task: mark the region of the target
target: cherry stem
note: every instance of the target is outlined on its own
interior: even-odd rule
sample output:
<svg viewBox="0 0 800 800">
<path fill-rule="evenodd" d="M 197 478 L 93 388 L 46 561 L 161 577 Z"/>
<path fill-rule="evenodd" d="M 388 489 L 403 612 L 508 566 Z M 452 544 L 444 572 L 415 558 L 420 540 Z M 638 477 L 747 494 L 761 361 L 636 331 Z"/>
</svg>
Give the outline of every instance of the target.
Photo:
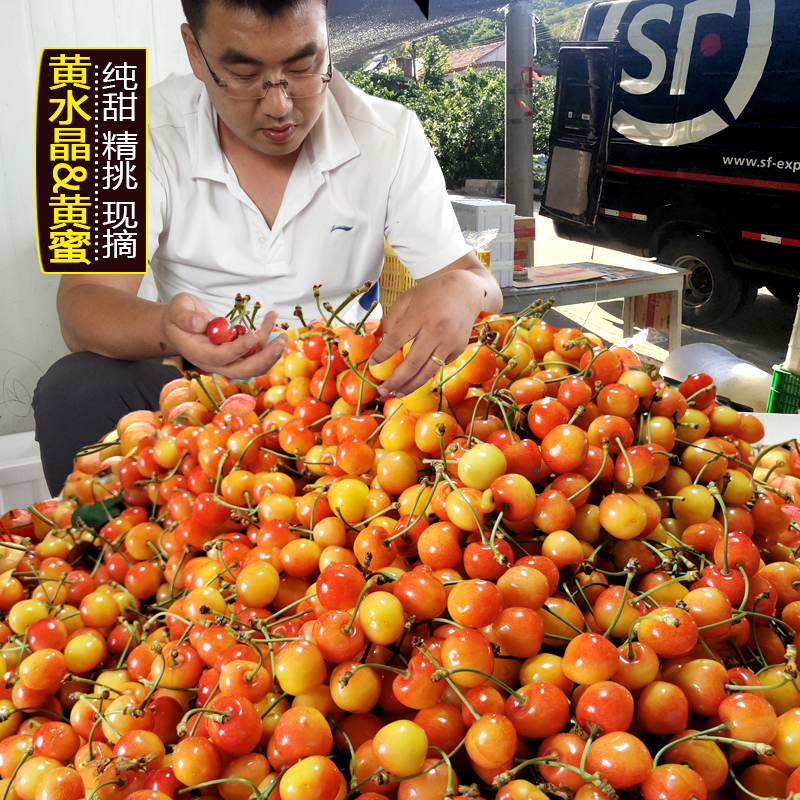
<svg viewBox="0 0 800 800">
<path fill-rule="evenodd" d="M 600 731 L 600 727 L 594 724 L 593 723 L 590 727 L 589 735 L 586 741 L 579 765 L 579 776 L 585 781 L 589 782 L 591 779 L 585 771 L 585 764 L 589 749 L 596 734 Z"/>
<path fill-rule="evenodd" d="M 307 600 L 310 600 L 317 597 L 317 593 L 316 592 L 305 595 L 294 602 L 288 604 L 281 609 L 265 619 L 257 621 L 263 624 L 268 623 L 280 617 L 284 612 L 293 607 L 298 605 Z M 309 612 L 305 611 L 297 615 L 298 616 Z M 257 628 L 261 630 L 261 627 Z"/>
<path fill-rule="evenodd" d="M 258 660 L 255 667 L 250 671 L 244 673 L 243 677 L 246 683 L 250 683 L 254 680 L 259 670 L 263 664 L 263 652 L 260 647 L 256 646 L 255 649 L 258 654 Z"/>
<path fill-rule="evenodd" d="M 623 598 L 619 605 L 614 618 L 603 635 L 603 638 L 608 639 L 620 618 L 623 609 L 625 605 L 625 599 L 627 598 L 630 586 L 639 568 L 639 562 L 635 559 L 631 559 L 626 566 L 626 579 L 623 591 Z"/>
<path fill-rule="evenodd" d="M 603 437 L 601 445 L 603 450 L 603 459 L 600 468 L 594 477 L 582 488 L 577 491 L 567 499 L 570 502 L 577 497 L 597 481 L 604 472 L 609 455 L 609 440 Z"/>
<path fill-rule="evenodd" d="M 768 685 L 759 685 L 755 686 L 751 685 L 724 684 L 724 688 L 729 691 L 736 693 L 744 691 L 766 691 L 780 688 L 795 679 L 787 677 L 784 673 L 784 678 L 779 683 Z"/>
<path fill-rule="evenodd" d="M 580 768 L 557 760 L 554 756 L 542 756 L 525 760 L 511 769 L 495 777 L 492 783 L 493 787 L 501 787 L 507 783 L 520 771 L 526 767 L 541 764 L 565 769 L 580 775 L 605 795 L 610 798 L 617 798 L 617 793 L 598 771 L 590 775 L 581 772 Z M 588 750 L 588 741 L 584 751 Z"/>
<path fill-rule="evenodd" d="M 88 751 L 89 759 L 88 757 L 87 763 L 90 763 L 95 760 L 93 749 L 93 739 L 95 731 L 97 727 L 102 721 L 100 717 L 97 717 L 94 722 L 90 731 L 89 736 L 87 741 Z"/>
<path fill-rule="evenodd" d="M 712 390 L 717 390 L 715 385 L 713 382 L 698 390 L 688 397 L 686 399 L 687 403 L 693 400 L 698 396 Z"/>
<path fill-rule="evenodd" d="M 359 608 L 367 592 L 371 587 L 371 579 L 366 581 L 359 594 L 350 619 L 341 629 L 346 636 L 350 634 L 358 614 Z"/>
<path fill-rule="evenodd" d="M 185 713 L 177 727 L 178 735 L 186 735 L 187 726 L 186 722 L 190 716 L 207 714 L 214 721 L 221 724 L 231 717 L 231 712 L 226 711 L 218 712 L 203 706 L 203 707 L 191 709 Z"/>
<path fill-rule="evenodd" d="M 444 676 L 444 677 L 448 684 L 472 714 L 476 720 L 480 719 L 480 716 L 454 683 L 449 676 Z M 415 645 L 422 654 L 426 657 L 437 667 L 437 671 L 441 669 L 441 665 L 437 663 L 435 659 L 430 655 L 423 641 L 415 641 Z"/>
<path fill-rule="evenodd" d="M 657 767 L 661 758 L 666 751 L 683 742 L 695 739 L 701 736 L 709 735 L 729 729 L 729 726 L 726 722 L 709 729 L 685 736 L 674 741 L 668 743 L 657 752 L 653 760 L 653 770 Z"/>
<path fill-rule="evenodd" d="M 275 785 L 269 787 L 266 793 L 261 793 L 256 785 L 243 778 L 228 777 L 230 778 L 220 778 L 210 781 L 189 786 L 176 790 L 174 794 L 180 794 L 191 791 L 199 788 L 233 782 L 243 784 L 247 786 L 251 789 L 251 797 L 262 798 L 260 797 L 268 798 Z M 280 777 L 274 782 L 277 784 Z"/>
<path fill-rule="evenodd" d="M 628 603 L 633 606 L 665 587 L 671 584 L 688 580 L 694 581 L 698 579 L 700 575 L 695 572 L 689 572 L 689 573 L 672 578 L 657 585 L 637 596 L 629 600 Z"/>
<path fill-rule="evenodd" d="M 527 696 L 521 695 L 516 692 L 506 684 L 494 676 L 477 669 L 463 667 L 459 668 L 445 669 L 444 668 L 437 670 L 430 678 L 434 681 L 445 678 L 457 673 L 467 672 L 481 675 L 490 680 L 516 699 L 520 708 L 524 708 L 527 704 L 528 700 Z"/>
<path fill-rule="evenodd" d="M 778 683 L 769 685 L 762 685 L 754 686 L 748 685 L 726 684 L 724 686 L 727 690 L 735 692 L 769 690 L 780 688 L 787 683 L 794 682 L 798 678 L 797 661 L 797 648 L 793 643 L 786 646 L 783 676 L 782 680 Z"/>
<path fill-rule="evenodd" d="M 587 631 L 580 629 L 554 611 L 545 604 L 541 608 L 546 611 L 556 618 L 564 624 L 576 631 L 580 635 Z M 545 637 L 549 636 L 551 634 L 545 634 Z"/>
<path fill-rule="evenodd" d="M 746 795 L 757 800 L 782 800 L 778 798 L 758 795 L 752 792 L 742 785 L 735 775 L 732 763 L 729 767 L 729 773 L 731 778 L 738 788 Z M 787 800 L 793 796 L 791 794 Z"/>
<path fill-rule="evenodd" d="M 203 392 L 207 397 L 216 412 L 220 412 L 220 405 L 212 396 L 202 379 L 204 377 L 197 372 L 189 372 L 188 375 L 190 379 L 194 379 Z M 221 391 L 219 396 L 222 396 Z"/>
<path fill-rule="evenodd" d="M 99 707 L 95 707 L 89 700 L 89 695 L 77 693 L 78 701 L 81 701 L 87 704 L 94 712 L 97 717 L 103 720 L 120 738 L 122 734 L 112 725 L 104 714 L 100 711 Z"/>
<path fill-rule="evenodd" d="M 97 796 L 97 792 L 104 787 L 109 786 L 114 786 L 121 788 L 125 786 L 128 781 L 124 778 L 120 777 L 120 778 L 113 779 L 99 784 L 93 789 L 89 795 L 87 795 L 86 800 L 94 800 Z"/>
<path fill-rule="evenodd" d="M 70 722 L 69 718 L 56 712 L 39 707 L 27 707 L 17 708 L 15 707 L 12 709 L 3 710 L 0 714 L 0 721 L 5 721 L 11 718 L 14 714 L 30 712 L 39 712 L 43 715 L 47 715 L 57 717 L 67 723 Z"/>
<path fill-rule="evenodd" d="M 640 617 L 632 623 L 629 629 L 625 644 L 629 646 L 630 653 L 630 646 L 634 636 L 637 634 L 640 623 L 648 619 L 657 621 L 674 628 L 679 627 L 680 623 L 678 617 L 673 617 L 668 614 L 662 616 L 654 614 L 651 614 Z"/>
<path fill-rule="evenodd" d="M 703 473 L 707 467 L 716 462 L 718 459 L 724 456 L 720 453 L 717 457 L 713 458 L 708 461 L 703 465 L 694 479 L 693 484 L 695 485 L 699 484 L 701 478 Z"/>
<path fill-rule="evenodd" d="M 385 417 L 381 423 L 377 426 L 376 430 L 371 433 L 364 441 L 368 444 L 372 438 L 379 434 L 382 427 L 400 411 L 404 406 L 400 403 L 397 405 L 389 416 Z"/>
<path fill-rule="evenodd" d="M 763 457 L 773 450 L 791 444 L 791 442 L 797 440 L 788 440 L 781 443 L 771 445 L 766 447 L 762 447 L 754 461 L 751 468 L 754 471 L 758 466 Z"/>
<path fill-rule="evenodd" d="M 407 523 L 404 529 L 380 540 L 385 544 L 389 543 L 397 539 L 406 536 L 408 532 L 419 520 L 423 518 L 432 500 L 435 491 L 441 479 L 441 475 L 437 473 L 434 479 L 434 483 L 430 488 L 430 492 L 423 508 L 417 514 L 412 510 Z M 413 509 L 416 509 L 423 492 L 428 486 L 424 483 L 420 489 L 414 502 Z"/>
<path fill-rule="evenodd" d="M 343 673 L 339 679 L 339 683 L 344 686 L 347 686 L 354 673 L 365 668 L 374 668 L 381 669 L 392 672 L 407 678 L 409 677 L 409 671 L 388 665 L 377 663 L 362 663 Z"/>
<path fill-rule="evenodd" d="M 476 530 L 480 535 L 482 544 L 487 544 L 484 527 L 472 505 L 454 482 L 446 470 L 437 471 L 437 478 L 440 474 L 446 480 L 452 491 L 456 492 L 469 510 L 476 524 Z M 433 498 L 433 490 L 429 497 L 429 501 Z"/>
<path fill-rule="evenodd" d="M 28 744 L 26 749 L 23 754 L 22 757 L 16 766 L 7 783 L 3 792 L 1 800 L 7 800 L 11 788 L 14 784 L 16 776 L 22 766 L 29 757 L 33 754 L 34 748 L 33 748 L 32 739 Z"/>
<path fill-rule="evenodd" d="M 717 486 L 713 482 L 708 484 L 708 489 L 713 498 L 717 501 L 721 508 L 723 515 L 723 563 L 721 571 L 722 575 L 726 576 L 730 575 L 730 571 L 728 561 L 728 539 L 729 535 L 726 505 Z"/>
<path fill-rule="evenodd" d="M 628 476 L 625 486 L 629 489 L 633 488 L 635 484 L 634 473 L 627 453 L 619 436 L 615 436 L 613 440 L 616 443 L 625 462 L 628 470 Z"/>
<path fill-rule="evenodd" d="M 454 774 L 450 760 L 449 755 L 445 753 L 442 749 L 436 746 L 432 746 L 431 748 L 439 753 L 446 765 L 448 776 L 447 788 L 444 796 L 444 800 L 452 800 L 454 795 L 454 788 L 453 784 L 454 780 Z"/>
<path fill-rule="evenodd" d="M 774 471 L 780 467 L 786 466 L 784 460 L 778 460 L 769 470 L 763 478 L 763 485 L 767 485 Z M 771 492 L 773 490 L 769 487 Z"/>
<path fill-rule="evenodd" d="M 510 567 L 511 565 L 508 558 L 497 550 L 495 543 L 496 535 L 499 527 L 504 515 L 504 511 L 500 511 L 494 523 L 489 539 L 489 543 L 495 562 L 505 567 Z"/>
<path fill-rule="evenodd" d="M 263 719 L 284 699 L 288 696 L 288 692 L 284 692 L 277 697 L 261 716 L 261 719 Z"/>
</svg>

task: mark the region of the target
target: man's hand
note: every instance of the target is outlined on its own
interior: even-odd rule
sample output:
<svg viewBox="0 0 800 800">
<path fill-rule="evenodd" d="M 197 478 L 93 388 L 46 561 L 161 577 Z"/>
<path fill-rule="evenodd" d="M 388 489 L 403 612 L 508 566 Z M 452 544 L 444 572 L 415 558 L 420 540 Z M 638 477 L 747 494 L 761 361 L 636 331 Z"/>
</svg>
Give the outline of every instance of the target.
<svg viewBox="0 0 800 800">
<path fill-rule="evenodd" d="M 438 372 L 440 366 L 433 357 L 447 364 L 457 358 L 467 346 L 475 319 L 481 311 L 500 311 L 502 307 L 502 294 L 495 280 L 474 254 L 470 253 L 442 270 L 418 282 L 416 286 L 400 295 L 384 318 L 384 335 L 380 345 L 371 355 L 370 364 L 384 362 L 413 338 L 414 342 L 403 361 L 381 387 L 381 395 L 392 394 L 402 397 L 417 389 Z"/>
<path fill-rule="evenodd" d="M 188 293 L 181 293 L 174 296 L 164 308 L 162 331 L 165 352 L 177 352 L 202 371 L 219 373 L 230 379 L 243 380 L 266 373 L 276 363 L 283 353 L 287 340 L 286 334 L 281 334 L 270 342 L 270 337 L 277 318 L 277 312 L 270 312 L 264 317 L 260 332 L 243 335 L 230 342 L 218 345 L 212 344 L 206 334 L 206 327 L 212 317 L 206 305 L 197 297 Z M 256 345 L 258 350 L 251 356 L 245 356 Z"/>
</svg>

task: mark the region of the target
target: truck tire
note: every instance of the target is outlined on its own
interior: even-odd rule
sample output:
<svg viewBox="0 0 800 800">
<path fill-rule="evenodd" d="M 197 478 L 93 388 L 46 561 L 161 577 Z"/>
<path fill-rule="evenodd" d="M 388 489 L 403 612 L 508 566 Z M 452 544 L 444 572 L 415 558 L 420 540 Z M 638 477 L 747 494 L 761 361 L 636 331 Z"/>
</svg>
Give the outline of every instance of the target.
<svg viewBox="0 0 800 800">
<path fill-rule="evenodd" d="M 788 278 L 773 278 L 770 283 L 766 284 L 767 288 L 774 297 L 790 306 L 796 306 L 798 301 L 798 294 L 800 294 L 800 281 L 795 280 Z"/>
<path fill-rule="evenodd" d="M 693 270 L 687 278 L 684 295 L 683 322 L 689 326 L 714 324 L 725 320 L 741 308 L 745 284 L 740 274 L 734 270 L 733 266 L 726 254 L 710 240 L 697 236 L 684 236 L 671 241 L 658 253 L 658 262 Z"/>
</svg>

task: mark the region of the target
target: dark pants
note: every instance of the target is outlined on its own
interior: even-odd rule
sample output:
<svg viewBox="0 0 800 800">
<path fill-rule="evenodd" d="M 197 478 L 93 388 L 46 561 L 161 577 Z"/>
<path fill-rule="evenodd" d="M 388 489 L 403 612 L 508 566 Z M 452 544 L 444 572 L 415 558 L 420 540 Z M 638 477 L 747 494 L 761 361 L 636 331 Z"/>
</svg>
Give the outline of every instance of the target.
<svg viewBox="0 0 800 800">
<path fill-rule="evenodd" d="M 96 442 L 115 427 L 120 418 L 133 410 L 157 410 L 160 390 L 166 382 L 180 376 L 180 372 L 173 366 L 164 365 L 161 359 L 138 361 L 122 361 L 86 352 L 71 354 L 57 361 L 38 382 L 33 398 L 36 440 L 39 444 L 45 478 L 53 497 L 58 494 L 72 469 L 74 456 L 81 448 Z"/>
</svg>

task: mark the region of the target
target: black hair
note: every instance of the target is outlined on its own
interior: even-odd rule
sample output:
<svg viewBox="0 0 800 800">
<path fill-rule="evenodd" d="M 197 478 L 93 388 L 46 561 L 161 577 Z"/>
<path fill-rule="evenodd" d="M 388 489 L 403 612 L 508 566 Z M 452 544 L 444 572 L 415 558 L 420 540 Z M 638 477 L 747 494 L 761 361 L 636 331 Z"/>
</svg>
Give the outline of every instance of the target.
<svg viewBox="0 0 800 800">
<path fill-rule="evenodd" d="M 269 18 L 276 18 L 305 4 L 309 0 L 220 0 L 226 9 L 247 9 Z M 206 9 L 210 0 L 181 0 L 183 9 L 187 22 L 192 30 L 198 32 L 203 29 Z M 328 0 L 319 0 L 327 10 Z"/>
</svg>

